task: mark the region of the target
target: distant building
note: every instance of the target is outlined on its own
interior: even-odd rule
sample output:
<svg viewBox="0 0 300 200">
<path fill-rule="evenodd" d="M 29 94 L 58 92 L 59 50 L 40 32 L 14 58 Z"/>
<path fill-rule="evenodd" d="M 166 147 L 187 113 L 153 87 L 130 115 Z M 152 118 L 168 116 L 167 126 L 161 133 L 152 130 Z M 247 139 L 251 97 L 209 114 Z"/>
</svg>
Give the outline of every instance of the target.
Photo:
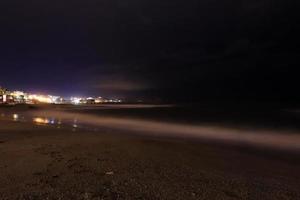
<svg viewBox="0 0 300 200">
<path fill-rule="evenodd" d="M 90 97 L 86 99 L 86 104 L 95 104 L 95 99 L 91 97 Z"/>
<path fill-rule="evenodd" d="M 16 103 L 22 104 L 27 102 L 29 97 L 27 96 L 29 95 L 21 91 L 15 91 L 10 94 L 13 96 L 15 104 Z"/>
<path fill-rule="evenodd" d="M 97 97 L 96 99 L 95 97 L 95 103 L 98 104 L 105 102 L 103 101 L 105 100 L 101 97 Z"/>
<path fill-rule="evenodd" d="M 14 99 L 13 97 L 7 89 L 0 87 L 0 104 L 9 104 L 14 103 Z"/>
<path fill-rule="evenodd" d="M 8 90 L 4 88 L 3 89 L 0 85 L 0 95 L 2 95 L 6 94 Z"/>
</svg>

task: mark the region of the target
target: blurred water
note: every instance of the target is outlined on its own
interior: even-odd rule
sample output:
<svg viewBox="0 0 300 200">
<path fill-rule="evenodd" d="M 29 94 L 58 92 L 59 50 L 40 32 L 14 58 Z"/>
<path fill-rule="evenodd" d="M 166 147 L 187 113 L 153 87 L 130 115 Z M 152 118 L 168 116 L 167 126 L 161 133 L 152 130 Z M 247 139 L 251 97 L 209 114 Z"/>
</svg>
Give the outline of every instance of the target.
<svg viewBox="0 0 300 200">
<path fill-rule="evenodd" d="M 103 127 L 125 131 L 129 133 L 159 137 L 186 138 L 198 140 L 201 139 L 216 141 L 226 143 L 242 144 L 243 145 L 264 147 L 285 150 L 290 150 L 300 152 L 300 133 L 293 131 L 252 129 L 241 129 L 215 126 L 192 125 L 167 122 L 161 122 L 157 121 L 115 117 L 101 117 L 95 115 L 61 111 L 44 110 L 40 111 L 31 111 L 15 113 L 3 112 L 1 114 L 1 119 L 10 120 L 17 122 L 29 122 L 39 126 L 44 125 L 60 128 L 63 126 L 73 131 L 80 129 L 93 130 Z"/>
</svg>

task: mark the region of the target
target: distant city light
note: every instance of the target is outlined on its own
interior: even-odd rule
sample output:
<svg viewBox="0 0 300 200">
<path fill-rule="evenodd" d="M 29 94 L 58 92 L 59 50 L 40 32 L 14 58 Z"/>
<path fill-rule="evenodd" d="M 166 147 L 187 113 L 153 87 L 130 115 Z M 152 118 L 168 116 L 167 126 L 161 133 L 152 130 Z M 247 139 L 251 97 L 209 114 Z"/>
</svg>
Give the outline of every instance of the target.
<svg viewBox="0 0 300 200">
<path fill-rule="evenodd" d="M 81 98 L 77 97 L 72 97 L 71 99 L 71 103 L 76 104 L 80 104 L 81 100 Z"/>
<path fill-rule="evenodd" d="M 39 95 L 33 94 L 35 95 L 29 95 L 29 99 L 33 101 L 37 101 L 41 103 L 51 103 L 53 102 L 50 96 L 49 95 L 45 96 L 47 95 Z"/>
<path fill-rule="evenodd" d="M 69 99 L 65 99 L 59 96 L 57 96 L 46 94 L 45 95 L 41 94 L 36 94 L 28 93 L 21 91 L 15 91 L 11 92 L 8 90 L 0 87 L 0 104 L 37 104 L 41 103 L 46 104 L 71 104 L 78 105 L 91 104 L 112 103 L 122 103 L 122 100 L 118 99 L 108 99 L 101 97 L 72 97 Z"/>
</svg>

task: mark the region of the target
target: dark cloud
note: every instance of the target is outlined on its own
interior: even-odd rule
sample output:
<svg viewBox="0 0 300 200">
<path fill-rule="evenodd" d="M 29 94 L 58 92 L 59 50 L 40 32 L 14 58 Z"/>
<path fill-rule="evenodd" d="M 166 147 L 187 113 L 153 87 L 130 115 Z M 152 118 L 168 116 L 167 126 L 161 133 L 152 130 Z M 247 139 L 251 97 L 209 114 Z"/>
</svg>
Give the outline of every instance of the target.
<svg viewBox="0 0 300 200">
<path fill-rule="evenodd" d="M 93 87 L 102 90 L 114 92 L 127 92 L 138 91 L 142 90 L 151 89 L 151 86 L 145 85 L 147 84 L 136 82 L 132 82 L 127 80 L 121 81 L 123 80 L 105 80 L 96 85 L 92 86 Z"/>
</svg>

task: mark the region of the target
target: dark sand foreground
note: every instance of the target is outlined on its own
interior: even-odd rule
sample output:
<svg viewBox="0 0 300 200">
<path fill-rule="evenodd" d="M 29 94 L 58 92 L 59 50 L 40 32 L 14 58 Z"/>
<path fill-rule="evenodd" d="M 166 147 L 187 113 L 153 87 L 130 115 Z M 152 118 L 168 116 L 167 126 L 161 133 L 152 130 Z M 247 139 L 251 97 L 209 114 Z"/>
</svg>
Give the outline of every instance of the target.
<svg viewBox="0 0 300 200">
<path fill-rule="evenodd" d="M 152 199 L 281 199 L 300 199 L 300 164 L 297 160 L 297 155 L 284 155 L 279 157 L 235 147 L 230 147 L 204 144 L 199 142 L 181 141 L 145 138 L 140 136 L 112 135 L 109 130 L 104 129 L 99 132 L 79 131 L 73 132 L 66 129 L 58 129 L 46 126 L 37 126 L 27 123 L 0 121 L 0 199 Z"/>
</svg>

